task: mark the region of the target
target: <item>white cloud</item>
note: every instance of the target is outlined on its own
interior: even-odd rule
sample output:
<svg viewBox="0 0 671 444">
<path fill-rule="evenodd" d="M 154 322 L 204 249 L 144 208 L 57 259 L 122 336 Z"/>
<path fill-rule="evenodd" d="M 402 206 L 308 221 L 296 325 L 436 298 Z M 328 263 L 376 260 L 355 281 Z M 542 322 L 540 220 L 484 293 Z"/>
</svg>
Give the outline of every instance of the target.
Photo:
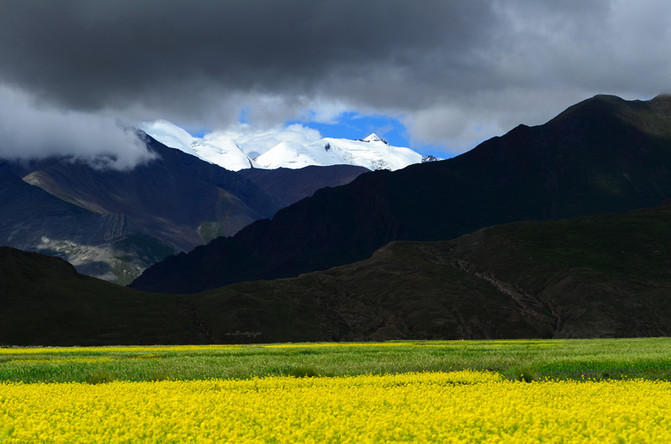
<svg viewBox="0 0 671 444">
<path fill-rule="evenodd" d="M 25 160 L 42 159 L 54 156 L 66 157 L 74 161 L 83 161 L 96 168 L 128 169 L 154 158 L 131 127 L 125 127 L 113 117 L 101 113 L 95 114 L 61 110 L 37 101 L 25 93 L 0 85 L 0 158 L 11 160 Z"/>
<path fill-rule="evenodd" d="M 411 146 L 428 144 L 442 146 L 449 155 L 459 154 L 472 148 L 485 139 L 501 133 L 501 129 L 496 123 L 471 120 L 466 112 L 455 106 L 440 105 L 435 107 L 416 112 L 404 120 L 404 124 L 406 125 L 411 136 Z"/>
</svg>

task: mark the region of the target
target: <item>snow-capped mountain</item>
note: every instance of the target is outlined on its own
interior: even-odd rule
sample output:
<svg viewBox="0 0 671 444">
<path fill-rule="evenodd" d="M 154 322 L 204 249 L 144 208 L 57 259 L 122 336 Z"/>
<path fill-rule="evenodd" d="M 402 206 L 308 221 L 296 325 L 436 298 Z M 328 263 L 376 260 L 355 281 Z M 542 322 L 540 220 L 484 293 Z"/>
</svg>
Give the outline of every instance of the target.
<svg viewBox="0 0 671 444">
<path fill-rule="evenodd" d="M 262 168 L 300 168 L 311 165 L 318 165 L 322 166 L 344 164 L 362 166 L 371 170 L 377 170 L 381 169 L 396 170 L 422 161 L 422 155 L 408 148 L 391 146 L 385 141 L 373 133 L 364 139 L 360 140 L 325 138 L 306 144 L 282 142 L 255 159 L 258 166 Z"/>
<path fill-rule="evenodd" d="M 210 163 L 215 164 L 232 171 L 236 171 L 247 168 L 256 167 L 254 163 L 240 148 L 233 140 L 223 137 L 217 137 L 215 133 L 207 135 L 203 138 L 194 137 L 185 130 L 178 126 L 165 120 L 143 123 L 140 128 L 146 133 L 161 143 L 169 147 L 178 149 Z"/>
<path fill-rule="evenodd" d="M 141 124 L 141 129 L 161 143 L 233 171 L 249 168 L 273 169 L 280 168 L 296 169 L 311 166 L 351 165 L 364 167 L 373 170 L 385 169 L 394 170 L 404 168 L 409 165 L 437 159 L 424 156 L 408 148 L 391 146 L 385 140 L 380 138 L 374 133 L 363 139 L 359 140 L 332 138 L 310 139 L 305 137 L 282 140 L 270 147 L 248 146 L 241 148 L 232 135 L 223 133 L 210 133 L 201 138 L 195 137 L 180 127 L 164 120 Z"/>
</svg>

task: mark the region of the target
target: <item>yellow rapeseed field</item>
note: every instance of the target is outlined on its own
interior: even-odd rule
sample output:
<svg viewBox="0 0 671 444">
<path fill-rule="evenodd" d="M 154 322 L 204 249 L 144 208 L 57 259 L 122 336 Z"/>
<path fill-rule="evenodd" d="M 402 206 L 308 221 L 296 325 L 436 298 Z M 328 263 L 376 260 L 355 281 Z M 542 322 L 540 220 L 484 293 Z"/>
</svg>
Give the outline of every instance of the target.
<svg viewBox="0 0 671 444">
<path fill-rule="evenodd" d="M 380 442 L 406 441 L 427 442 L 671 442 L 671 383 L 647 380 L 514 382 L 490 372 L 458 371 L 375 376 L 319 377 L 309 378 L 273 377 L 233 380 L 128 382 L 119 381 L 95 385 L 76 383 L 0 383 L 0 441 L 4 443 L 45 442 L 65 443 L 90 442 Z"/>
</svg>

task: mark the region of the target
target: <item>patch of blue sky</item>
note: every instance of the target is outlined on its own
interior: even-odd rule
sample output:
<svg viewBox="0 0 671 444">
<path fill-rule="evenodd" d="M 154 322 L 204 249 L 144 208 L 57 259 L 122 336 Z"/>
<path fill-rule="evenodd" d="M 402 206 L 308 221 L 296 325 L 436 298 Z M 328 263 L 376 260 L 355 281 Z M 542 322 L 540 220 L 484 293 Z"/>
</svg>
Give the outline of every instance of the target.
<svg viewBox="0 0 671 444">
<path fill-rule="evenodd" d="M 198 128 L 194 129 L 190 128 L 185 128 L 192 136 L 198 138 L 202 138 L 207 134 L 211 132 L 209 129 L 205 128 Z"/>
<path fill-rule="evenodd" d="M 338 116 L 337 121 L 326 123 L 313 121 L 297 120 L 288 121 L 285 125 L 295 124 L 295 123 L 318 130 L 324 137 L 355 139 L 362 139 L 373 133 L 386 140 L 392 145 L 397 146 L 408 146 L 409 140 L 405 126 L 397 119 L 392 117 L 381 115 L 364 115 L 354 112 L 345 112 Z"/>
<path fill-rule="evenodd" d="M 250 123 L 249 121 L 250 109 L 248 108 L 241 108 L 238 114 L 238 122 L 242 124 L 246 124 Z"/>
</svg>

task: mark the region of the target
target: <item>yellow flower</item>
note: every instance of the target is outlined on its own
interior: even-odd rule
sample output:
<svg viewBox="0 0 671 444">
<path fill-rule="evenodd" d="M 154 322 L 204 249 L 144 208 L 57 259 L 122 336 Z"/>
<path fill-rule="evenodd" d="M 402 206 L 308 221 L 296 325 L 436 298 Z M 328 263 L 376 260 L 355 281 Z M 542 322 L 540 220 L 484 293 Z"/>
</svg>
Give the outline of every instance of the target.
<svg viewBox="0 0 671 444">
<path fill-rule="evenodd" d="M 3 443 L 28 442 L 281 442 L 516 442 L 669 442 L 671 438 L 671 383 L 645 380 L 609 381 L 549 381 L 526 383 L 506 380 L 496 373 L 462 371 L 458 372 L 412 373 L 398 375 L 300 378 L 274 377 L 228 380 L 139 382 L 114 382 L 94 385 L 75 383 L 51 384 L 0 383 L 0 439 Z"/>
</svg>

